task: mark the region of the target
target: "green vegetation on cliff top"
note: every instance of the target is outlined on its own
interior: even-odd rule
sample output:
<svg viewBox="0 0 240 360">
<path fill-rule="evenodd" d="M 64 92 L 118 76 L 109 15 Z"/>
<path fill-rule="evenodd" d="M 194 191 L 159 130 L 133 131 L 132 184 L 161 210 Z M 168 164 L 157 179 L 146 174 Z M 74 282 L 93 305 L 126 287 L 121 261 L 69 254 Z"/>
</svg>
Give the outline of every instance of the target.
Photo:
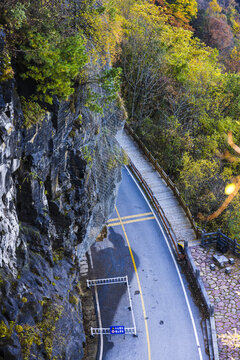
<svg viewBox="0 0 240 360">
<path fill-rule="evenodd" d="M 142 0 L 104 0 L 101 5 L 93 0 L 74 1 L 64 2 L 60 0 L 25 1 L 3 0 L 0 5 L 0 24 L 6 35 L 7 45 L 2 55 L 1 68 L 1 80 L 5 81 L 15 75 L 31 83 L 32 91 L 31 97 L 24 100 L 25 108 L 29 103 L 32 113 L 36 107 L 33 102 L 50 105 L 55 94 L 60 100 L 68 99 L 79 85 L 94 81 L 102 87 L 102 94 L 90 92 L 86 105 L 90 110 L 102 113 L 102 104 L 114 100 L 119 89 L 121 71 L 113 69 L 102 72 L 96 80 L 88 78 L 90 66 L 100 65 L 104 68 L 111 61 L 114 65 L 122 68 L 122 94 L 125 100 L 129 116 L 129 121 L 163 167 L 178 185 L 195 218 L 200 225 L 210 230 L 215 230 L 219 227 L 230 236 L 239 238 L 240 228 L 239 218 L 240 207 L 238 193 L 226 209 L 220 216 L 210 221 L 205 221 L 209 215 L 218 209 L 226 198 L 224 190 L 227 183 L 238 182 L 237 177 L 240 172 L 238 156 L 227 141 L 227 135 L 231 130 L 235 143 L 240 144 L 240 61 L 240 18 L 237 4 L 229 1 L 224 5 L 212 0 L 205 9 L 197 10 L 197 0 L 177 0 L 173 1 L 159 0 L 146 1 Z M 41 109 L 38 117 L 26 116 L 28 126 L 42 120 Z M 200 212 L 206 217 L 198 217 Z"/>
<path fill-rule="evenodd" d="M 77 85 L 88 82 L 88 73 L 87 69 L 90 59 L 92 64 L 97 61 L 105 65 L 109 56 L 109 50 L 113 51 L 114 43 L 111 34 L 111 26 L 105 25 L 114 21 L 107 22 L 109 16 L 104 6 L 101 6 L 92 0 L 72 1 L 64 2 L 60 0 L 24 1 L 20 2 L 16 0 L 4 0 L 0 5 L 0 28 L 6 34 L 6 46 L 2 56 L 1 81 L 5 81 L 14 76 L 13 67 L 17 77 L 28 81 L 26 86 L 31 87 L 31 101 L 36 101 L 48 104 L 52 104 L 54 94 L 61 100 L 67 100 L 74 92 Z M 112 72 L 108 79 L 113 79 Z M 12 67 L 10 61 L 12 57 Z"/>
</svg>

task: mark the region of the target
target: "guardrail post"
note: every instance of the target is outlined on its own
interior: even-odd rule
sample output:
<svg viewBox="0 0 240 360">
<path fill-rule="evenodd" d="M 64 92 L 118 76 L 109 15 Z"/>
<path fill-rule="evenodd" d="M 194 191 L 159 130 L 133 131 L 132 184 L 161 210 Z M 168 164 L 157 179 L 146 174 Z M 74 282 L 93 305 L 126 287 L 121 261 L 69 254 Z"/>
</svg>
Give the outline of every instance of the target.
<svg viewBox="0 0 240 360">
<path fill-rule="evenodd" d="M 214 305 L 210 304 L 209 309 L 209 314 L 210 316 L 214 316 Z"/>
<path fill-rule="evenodd" d="M 201 244 L 204 248 L 205 244 L 205 235 L 206 231 L 207 230 L 203 229 L 201 235 Z"/>
<path fill-rule="evenodd" d="M 195 270 L 195 275 L 196 279 L 199 279 L 200 275 L 200 270 L 198 269 Z"/>
<path fill-rule="evenodd" d="M 188 241 L 184 240 L 184 252 L 186 255 L 186 251 L 188 250 Z"/>
<path fill-rule="evenodd" d="M 235 255 L 236 253 L 237 241 L 238 240 L 234 239 L 234 246 L 233 251 Z"/>
<path fill-rule="evenodd" d="M 201 230 L 198 226 L 196 226 L 197 236 L 198 239 L 201 238 L 202 231 Z"/>
</svg>

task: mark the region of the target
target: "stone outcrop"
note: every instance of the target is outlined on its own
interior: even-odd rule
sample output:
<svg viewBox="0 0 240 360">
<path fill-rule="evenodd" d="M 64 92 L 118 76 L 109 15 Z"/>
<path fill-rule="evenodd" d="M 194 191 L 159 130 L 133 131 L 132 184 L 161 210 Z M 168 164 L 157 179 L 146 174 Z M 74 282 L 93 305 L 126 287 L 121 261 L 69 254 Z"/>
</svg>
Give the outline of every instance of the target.
<svg viewBox="0 0 240 360">
<path fill-rule="evenodd" d="M 27 129 L 14 79 L 0 84 L 0 313 L 0 359 L 52 359 L 81 359 L 84 354 L 85 337 L 82 319 L 79 262 L 90 246 L 95 240 L 113 209 L 118 186 L 121 179 L 121 167 L 122 155 L 114 136 L 123 123 L 123 111 L 119 100 L 105 107 L 102 114 L 92 112 L 86 105 L 87 87 L 79 87 L 70 101 L 60 103 L 55 98 L 50 112 L 46 111 L 44 119 Z"/>
<path fill-rule="evenodd" d="M 10 81 L 9 82 L 0 87 L 0 109 L 1 113 L 0 128 L 0 221 L 0 267 L 4 264 L 13 271 L 16 266 L 16 247 L 18 242 L 19 226 L 15 203 L 16 197 L 16 186 L 12 176 L 18 168 L 20 164 L 21 152 L 21 131 L 21 122 L 19 117 L 17 120 L 17 108 L 19 105 L 16 101 L 15 108 L 13 104 L 12 97 L 14 92 L 13 83 L 14 82 Z"/>
</svg>

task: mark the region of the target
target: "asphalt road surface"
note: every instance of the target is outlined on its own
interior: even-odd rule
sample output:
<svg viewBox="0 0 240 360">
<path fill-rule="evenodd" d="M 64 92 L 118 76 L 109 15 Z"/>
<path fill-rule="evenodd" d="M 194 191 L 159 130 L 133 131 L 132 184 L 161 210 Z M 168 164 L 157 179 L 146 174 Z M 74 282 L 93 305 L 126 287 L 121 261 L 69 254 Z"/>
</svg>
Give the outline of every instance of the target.
<svg viewBox="0 0 240 360">
<path fill-rule="evenodd" d="M 172 254 L 159 221 L 155 216 L 152 209 L 137 184 L 128 170 L 123 168 L 123 179 L 119 191 L 115 212 L 109 221 L 108 236 L 104 241 L 95 243 L 91 249 L 91 254 L 95 278 L 106 278 L 120 276 L 128 276 L 133 307 L 133 311 L 138 337 L 130 335 L 103 335 L 103 345 L 99 352 L 99 359 L 110 360 L 199 360 L 210 359 L 205 352 L 203 332 L 201 326 L 201 316 L 198 309 L 195 305 L 190 293 L 186 282 Z M 129 309 L 129 301 L 127 287 L 123 284 L 97 286 L 99 305 L 102 327 L 119 326 L 134 327 L 132 313 Z"/>
</svg>

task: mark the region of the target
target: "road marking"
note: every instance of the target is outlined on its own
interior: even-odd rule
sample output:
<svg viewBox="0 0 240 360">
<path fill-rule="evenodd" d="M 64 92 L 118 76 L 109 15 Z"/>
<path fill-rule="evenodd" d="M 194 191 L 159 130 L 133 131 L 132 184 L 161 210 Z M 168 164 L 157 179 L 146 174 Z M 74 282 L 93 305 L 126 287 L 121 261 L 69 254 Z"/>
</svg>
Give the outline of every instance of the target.
<svg viewBox="0 0 240 360">
<path fill-rule="evenodd" d="M 137 219 L 130 220 L 126 221 L 122 221 L 122 224 L 125 224 L 139 222 L 149 220 L 156 219 L 154 218 L 156 217 L 152 216 L 150 217 L 149 217 Z M 121 223 L 119 222 L 115 222 L 117 223 L 111 223 L 107 225 L 109 227 L 121 225 Z"/>
<path fill-rule="evenodd" d="M 122 221 L 124 219 L 129 219 L 133 218 L 146 216 L 149 215 L 153 215 L 153 213 L 152 212 L 149 212 L 140 214 L 132 215 L 121 217 Z M 119 218 L 112 218 L 114 219 L 109 219 L 108 222 L 119 221 Z"/>
<path fill-rule="evenodd" d="M 128 246 L 131 257 L 135 272 L 137 280 L 138 286 L 140 293 L 142 307 L 144 318 L 146 332 L 148 351 L 148 360 L 151 360 L 151 352 L 150 343 L 148 326 L 147 322 L 147 318 L 144 301 L 143 298 L 142 290 L 138 273 L 134 257 L 132 251 L 126 231 L 119 213 L 117 208 L 115 205 L 115 209 L 117 213 L 118 217 L 119 220 L 125 236 Z"/>
<path fill-rule="evenodd" d="M 200 360 L 203 360 L 200 344 L 198 336 L 194 319 L 190 305 L 189 301 L 184 284 L 182 279 L 174 256 L 171 249 L 164 230 L 163 229 L 157 217 L 155 217 L 156 220 L 162 232 L 164 238 L 167 245 L 172 258 L 181 284 L 184 295 L 191 320 L 194 332 L 196 343 L 198 350 Z M 152 211 L 154 213 L 152 206 L 151 206 L 146 197 L 144 193 L 139 185 L 136 181 L 134 177 L 126 166 L 125 167 L 135 183 L 140 191 L 149 207 Z"/>
</svg>

